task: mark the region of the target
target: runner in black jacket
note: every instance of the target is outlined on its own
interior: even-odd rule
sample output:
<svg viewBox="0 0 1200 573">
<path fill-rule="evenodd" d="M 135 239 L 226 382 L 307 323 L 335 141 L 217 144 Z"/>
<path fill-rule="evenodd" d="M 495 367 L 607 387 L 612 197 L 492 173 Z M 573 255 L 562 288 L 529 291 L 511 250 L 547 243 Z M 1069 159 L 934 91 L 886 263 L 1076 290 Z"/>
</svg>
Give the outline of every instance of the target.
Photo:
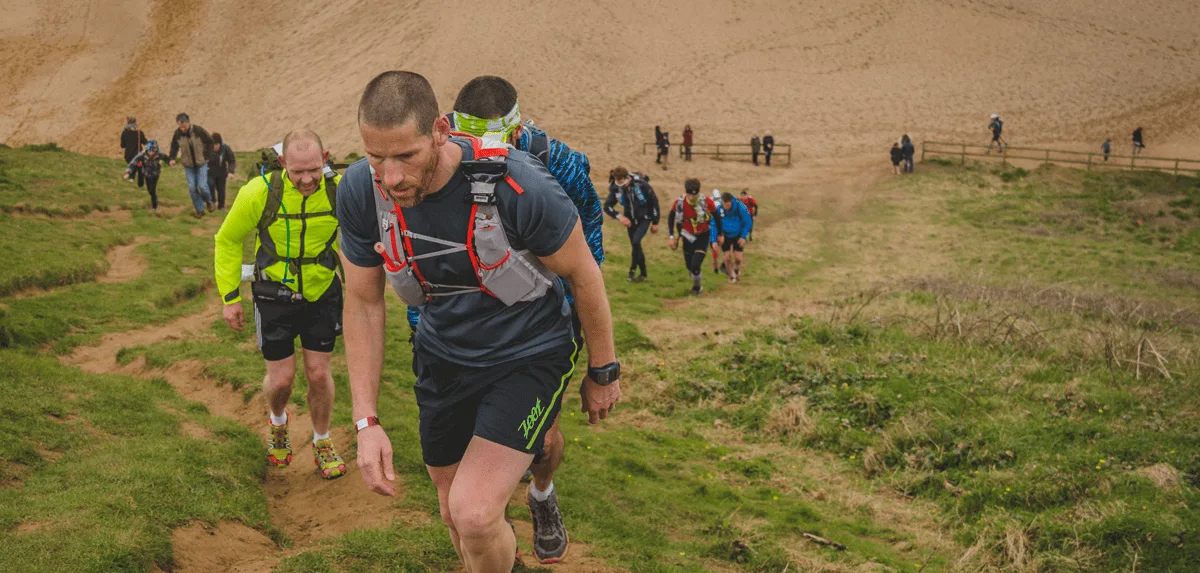
<svg viewBox="0 0 1200 573">
<path fill-rule="evenodd" d="M 656 233 L 660 219 L 659 204 L 654 191 L 646 180 L 637 175 L 631 175 L 625 167 L 617 167 L 612 173 L 613 182 L 609 185 L 609 194 L 604 207 L 604 212 L 627 227 L 632 247 L 629 280 L 636 282 L 643 282 L 647 275 L 646 259 L 641 243 L 647 232 Z M 615 207 L 619 201 L 623 209 L 623 213 L 618 213 Z M 635 270 L 640 273 L 635 276 Z"/>
</svg>

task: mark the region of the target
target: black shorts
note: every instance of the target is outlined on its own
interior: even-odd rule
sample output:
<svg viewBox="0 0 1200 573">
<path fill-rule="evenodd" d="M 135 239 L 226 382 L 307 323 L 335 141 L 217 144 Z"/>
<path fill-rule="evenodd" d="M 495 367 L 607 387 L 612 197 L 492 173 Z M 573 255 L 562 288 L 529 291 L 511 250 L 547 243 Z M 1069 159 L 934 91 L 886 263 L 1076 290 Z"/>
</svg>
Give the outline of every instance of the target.
<svg viewBox="0 0 1200 573">
<path fill-rule="evenodd" d="M 739 239 L 738 237 L 725 237 L 721 247 L 722 252 L 729 252 L 731 249 L 736 252 L 743 252 L 744 248 L 738 243 Z"/>
<path fill-rule="evenodd" d="M 994 132 L 992 141 L 995 142 L 1000 140 L 1002 135 L 998 132 Z"/>
<path fill-rule="evenodd" d="M 259 346 L 265 359 L 269 361 L 283 360 L 295 354 L 295 338 L 299 335 L 303 349 L 318 352 L 333 352 L 337 336 L 342 335 L 342 288 L 339 280 L 335 278 L 330 286 L 317 302 L 302 301 L 294 303 L 280 302 L 255 301 L 255 322 Z"/>
<path fill-rule="evenodd" d="M 471 439 L 477 436 L 522 452 L 535 455 L 542 452 L 545 435 L 557 418 L 579 349 L 575 340 L 565 340 L 563 344 L 536 355 L 490 367 L 471 367 L 453 363 L 419 350 L 414 351 L 413 368 L 417 378 L 414 389 L 419 410 L 419 430 L 424 464 L 433 467 L 446 467 L 460 462 Z"/>
</svg>

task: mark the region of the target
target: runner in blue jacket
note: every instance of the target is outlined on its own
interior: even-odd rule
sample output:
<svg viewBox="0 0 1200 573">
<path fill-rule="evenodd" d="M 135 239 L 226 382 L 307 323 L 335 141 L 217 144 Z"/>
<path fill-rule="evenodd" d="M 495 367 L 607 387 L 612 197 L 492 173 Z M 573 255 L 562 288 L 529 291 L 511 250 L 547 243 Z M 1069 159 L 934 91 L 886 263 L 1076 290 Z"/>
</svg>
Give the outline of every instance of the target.
<svg viewBox="0 0 1200 573">
<path fill-rule="evenodd" d="M 718 219 L 718 225 L 710 225 L 710 241 L 714 249 L 719 248 L 723 252 L 725 260 L 725 267 L 731 283 L 739 281 L 744 258 L 744 248 L 749 234 L 753 227 L 753 220 L 747 208 L 742 202 L 735 199 L 731 193 L 721 193 L 721 201 L 717 207 Z"/>
</svg>

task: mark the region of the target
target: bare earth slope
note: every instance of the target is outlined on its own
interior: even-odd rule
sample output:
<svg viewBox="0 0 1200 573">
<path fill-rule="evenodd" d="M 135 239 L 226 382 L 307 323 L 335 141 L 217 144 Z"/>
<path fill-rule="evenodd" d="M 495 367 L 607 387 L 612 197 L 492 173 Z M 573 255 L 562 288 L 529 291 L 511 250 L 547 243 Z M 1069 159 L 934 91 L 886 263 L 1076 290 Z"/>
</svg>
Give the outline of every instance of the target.
<svg viewBox="0 0 1200 573">
<path fill-rule="evenodd" d="M 358 148 L 353 116 L 358 92 L 370 77 L 389 68 L 419 70 L 433 81 L 446 108 L 463 81 L 482 73 L 502 74 L 517 84 L 527 114 L 589 152 L 625 151 L 646 139 L 652 125 L 661 123 L 677 136 L 685 121 L 696 127 L 698 141 L 745 141 L 751 131 L 770 131 L 809 157 L 877 149 L 904 131 L 926 137 L 986 138 L 987 115 L 995 110 L 1006 118 L 1008 139 L 1023 143 L 1125 141 L 1133 127 L 1144 125 L 1152 148 L 1168 142 L 1180 152 L 1193 151 L 1200 117 L 1200 4 L 1175 0 L 914 0 L 902 3 L 872 0 L 638 2 L 623 0 L 594 3 L 513 1 L 496 10 L 465 1 L 337 2 L 306 0 L 284 3 L 225 0 L 48 0 L 40 3 L 0 0 L 0 139 L 9 145 L 50 141 L 87 153 L 116 155 L 117 136 L 126 115 L 135 114 L 152 137 L 168 137 L 177 111 L 187 110 L 198 124 L 220 132 L 240 150 L 275 142 L 290 128 L 306 125 L 318 130 L 339 155 Z"/>
</svg>

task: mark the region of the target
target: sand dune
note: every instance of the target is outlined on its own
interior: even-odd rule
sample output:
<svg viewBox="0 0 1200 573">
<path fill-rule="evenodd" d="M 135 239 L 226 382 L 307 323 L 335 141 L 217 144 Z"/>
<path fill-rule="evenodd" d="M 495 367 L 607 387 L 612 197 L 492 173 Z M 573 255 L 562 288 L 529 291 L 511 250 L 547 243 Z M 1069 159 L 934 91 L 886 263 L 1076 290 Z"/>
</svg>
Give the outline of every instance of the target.
<svg viewBox="0 0 1200 573">
<path fill-rule="evenodd" d="M 117 155 L 117 136 L 127 114 L 135 114 L 151 136 L 169 137 L 175 112 L 187 110 L 198 124 L 222 133 L 238 149 L 276 142 L 290 127 L 316 128 L 339 155 L 359 147 L 353 116 L 358 93 L 369 78 L 384 69 L 407 68 L 429 76 L 447 109 L 458 87 L 475 74 L 496 73 L 516 83 L 527 115 L 590 152 L 619 154 L 634 150 L 659 123 L 677 135 L 686 121 L 696 129 L 698 141 L 745 141 L 750 131 L 772 131 L 778 140 L 796 143 L 798 155 L 818 158 L 877 149 L 903 131 L 920 138 L 985 138 L 988 113 L 1003 114 L 1009 140 L 1022 143 L 1099 142 L 1106 134 L 1123 143 L 1134 126 L 1143 125 L 1152 148 L 1168 142 L 1173 150 L 1200 152 L 1200 4 L 1175 0 L 908 0 L 696 1 L 684 2 L 508 2 L 500 5 L 460 1 L 362 2 L 194 0 L 49 0 L 40 3 L 0 0 L 0 140 L 10 145 L 50 141 L 87 153 Z"/>
</svg>

